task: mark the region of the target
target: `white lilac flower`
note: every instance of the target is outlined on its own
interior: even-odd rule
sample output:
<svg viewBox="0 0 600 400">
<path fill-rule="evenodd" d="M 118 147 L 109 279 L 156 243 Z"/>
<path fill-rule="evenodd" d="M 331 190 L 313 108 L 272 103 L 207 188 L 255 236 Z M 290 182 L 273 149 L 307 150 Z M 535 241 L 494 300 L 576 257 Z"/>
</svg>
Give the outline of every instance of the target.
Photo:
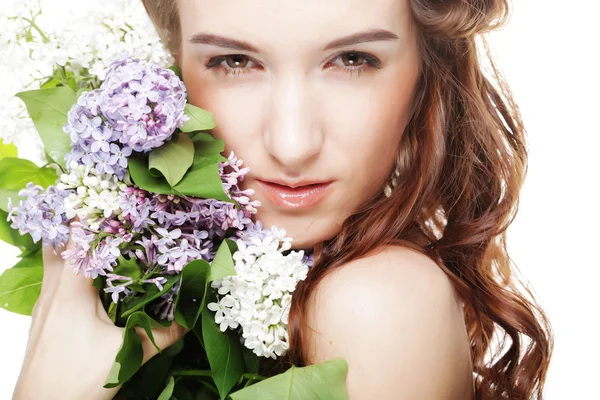
<svg viewBox="0 0 600 400">
<path fill-rule="evenodd" d="M 114 175 L 98 173 L 95 168 L 92 168 L 72 162 L 70 166 L 70 174 L 61 174 L 60 181 L 57 185 L 58 189 L 63 190 L 69 190 L 69 194 L 64 199 L 64 205 L 66 216 L 69 220 L 76 216 L 81 219 L 85 219 L 92 229 L 98 229 L 100 225 L 101 220 L 108 218 L 112 215 L 116 215 L 120 214 L 120 200 L 121 192 L 128 187 Z"/>
<path fill-rule="evenodd" d="M 306 278 L 310 265 L 303 251 L 288 251 L 291 246 L 291 239 L 285 237 L 285 230 L 274 227 L 270 230 L 262 230 L 262 225 L 258 224 L 243 234 L 242 238 L 237 240 L 238 250 L 233 256 L 237 275 L 229 276 L 213 281 L 211 285 L 217 292 L 217 302 L 208 303 L 207 308 L 216 312 L 215 321 L 223 331 L 240 327 L 244 345 L 260 356 L 275 358 L 289 349 L 289 339 L 287 328 L 290 302 L 292 294 L 298 282 Z"/>
<path fill-rule="evenodd" d="M 38 89 L 55 71 L 56 67 L 63 68 L 65 73 L 73 73 L 91 81 L 103 80 L 107 68 L 112 61 L 127 51 L 139 58 L 164 67 L 173 64 L 173 59 L 161 42 L 140 0 L 108 0 L 100 2 L 82 2 L 74 0 L 61 1 L 55 0 L 2 0 L 0 11 L 0 49 L 0 68 L 3 72 L 4 80 L 0 90 L 0 137 L 6 143 L 14 142 L 23 152 L 24 156 L 42 164 L 45 160 L 42 143 L 22 101 L 14 97 L 16 92 Z M 64 23 L 64 15 L 69 15 L 69 24 Z"/>
</svg>

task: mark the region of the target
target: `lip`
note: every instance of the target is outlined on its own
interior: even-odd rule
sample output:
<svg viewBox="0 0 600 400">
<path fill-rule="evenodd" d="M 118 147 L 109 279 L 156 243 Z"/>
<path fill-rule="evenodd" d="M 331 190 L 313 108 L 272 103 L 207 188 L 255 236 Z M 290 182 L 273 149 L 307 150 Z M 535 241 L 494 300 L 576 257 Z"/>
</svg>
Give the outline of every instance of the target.
<svg viewBox="0 0 600 400">
<path fill-rule="evenodd" d="M 324 182 L 308 181 L 297 182 L 289 185 L 293 185 L 293 187 L 286 184 L 282 184 L 281 181 L 269 181 L 257 180 L 266 198 L 278 207 L 292 209 L 299 209 L 311 207 L 317 204 L 330 192 L 331 192 L 333 181 Z"/>
</svg>

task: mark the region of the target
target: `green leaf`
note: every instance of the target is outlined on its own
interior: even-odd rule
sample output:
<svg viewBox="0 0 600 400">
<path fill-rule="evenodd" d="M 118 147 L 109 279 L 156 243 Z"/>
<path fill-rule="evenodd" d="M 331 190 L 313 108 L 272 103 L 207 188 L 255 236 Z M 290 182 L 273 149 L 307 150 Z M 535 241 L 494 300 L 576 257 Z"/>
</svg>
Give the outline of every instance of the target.
<svg viewBox="0 0 600 400">
<path fill-rule="evenodd" d="M 12 190 L 4 189 L 0 188 L 0 210 L 2 210 L 8 212 L 8 200 L 11 199 L 11 202 L 13 206 L 17 206 L 20 199 L 18 195 L 19 190 Z"/>
<path fill-rule="evenodd" d="M 141 278 L 142 274 L 141 270 L 137 263 L 135 258 L 127 259 L 120 255 L 117 261 L 117 267 L 113 268 L 113 273 L 118 275 L 130 277 L 134 279 L 138 279 Z"/>
<path fill-rule="evenodd" d="M 252 350 L 244 346 L 243 348 L 243 352 L 245 367 L 245 372 L 250 373 L 258 373 L 260 367 L 261 357 L 257 356 Z"/>
<path fill-rule="evenodd" d="M 284 373 L 272 377 L 230 394 L 232 400 L 252 400 L 256 399 L 267 400 L 293 400 L 316 399 L 340 400 L 348 398 L 345 382 L 347 371 L 347 364 L 344 359 L 340 358 L 300 368 L 293 366 Z"/>
<path fill-rule="evenodd" d="M 221 179 L 218 170 L 218 164 L 214 163 L 197 169 L 194 166 L 174 188 L 178 192 L 191 196 L 202 198 L 210 198 L 232 203 L 232 201 L 228 195 L 224 192 Z"/>
<path fill-rule="evenodd" d="M 77 92 L 78 89 L 77 82 L 74 77 L 69 77 L 67 80 L 67 85 L 75 92 Z"/>
<path fill-rule="evenodd" d="M 148 156 L 142 155 L 136 155 L 128 158 L 128 167 L 131 178 L 135 184 L 142 189 L 155 193 L 162 194 L 177 194 L 170 186 L 166 180 L 161 176 L 155 177 L 150 174 L 148 168 Z"/>
<path fill-rule="evenodd" d="M 192 140 L 194 144 L 194 149 L 195 149 L 193 165 L 195 169 L 198 169 L 211 164 L 227 161 L 227 159 L 221 155 L 225 147 L 223 140 L 215 138 L 208 133 L 200 132 L 193 136 Z"/>
<path fill-rule="evenodd" d="M 191 329 L 195 326 L 197 321 L 204 306 L 205 299 L 208 282 L 208 276 L 210 272 L 210 264 L 203 260 L 194 260 L 186 265 L 182 270 L 181 275 L 181 284 L 175 305 L 175 320 L 181 325 L 186 328 Z"/>
<path fill-rule="evenodd" d="M 165 275 L 167 282 L 163 286 L 163 290 L 159 290 L 155 284 L 151 283 L 144 286 L 147 287 L 146 292 L 142 296 L 136 297 L 131 297 L 124 300 L 122 306 L 122 311 L 121 317 L 126 317 L 145 306 L 147 304 L 156 299 L 171 289 L 174 284 L 181 278 L 177 275 Z"/>
<path fill-rule="evenodd" d="M 149 173 L 156 176 L 156 171 L 163 175 L 171 187 L 175 186 L 181 179 L 194 162 L 194 144 L 187 134 L 180 133 L 176 133 L 169 142 L 158 148 L 153 150 L 149 154 Z"/>
<path fill-rule="evenodd" d="M 202 335 L 202 330 L 200 325 L 196 325 L 192 330 L 192 331 L 198 340 L 198 341 L 203 349 L 206 350 L 205 348 L 204 339 Z"/>
<path fill-rule="evenodd" d="M 216 125 L 215 124 L 212 113 L 208 111 L 195 106 L 187 102 L 184 112 L 191 118 L 179 129 L 183 132 L 189 132 L 207 130 L 214 129 Z"/>
<path fill-rule="evenodd" d="M 172 194 L 180 196 L 186 195 L 201 198 L 211 198 L 232 203 L 233 202 L 224 191 L 222 185 L 222 181 L 218 169 L 218 161 L 204 166 L 200 163 L 198 168 L 194 165 L 189 169 L 178 184 L 172 188 L 163 176 L 152 176 L 148 167 L 148 156 L 137 155 L 129 158 L 128 162 L 129 166 L 129 171 L 131 178 L 136 185 L 141 188 L 148 191 L 161 194 Z"/>
<path fill-rule="evenodd" d="M 14 158 L 18 157 L 18 151 L 17 147 L 13 144 L 4 144 L 4 143 L 0 138 L 0 159 L 2 159 L 8 157 L 14 157 Z"/>
<path fill-rule="evenodd" d="M 141 326 L 145 331 L 153 344 L 160 353 L 161 349 L 156 344 L 153 337 L 152 328 L 160 327 L 159 324 L 143 312 L 136 312 L 128 318 L 123 334 L 123 342 L 107 378 L 104 387 L 109 388 L 117 387 L 128 380 L 138 371 L 142 364 L 143 358 L 142 340 L 135 330 L 135 326 Z"/>
<path fill-rule="evenodd" d="M 159 396 L 157 400 L 170 400 L 173 393 L 173 390 L 175 385 L 175 381 L 173 376 L 171 376 L 166 386 Z"/>
<path fill-rule="evenodd" d="M 17 247 L 23 250 L 39 247 L 41 243 L 34 243 L 31 236 L 28 234 L 21 235 L 17 230 L 11 228 L 11 222 L 7 222 L 8 213 L 0 209 L 0 240 Z"/>
<path fill-rule="evenodd" d="M 33 254 L 20 260 L 16 265 L 4 271 L 0 278 L 0 307 L 6 310 L 19 314 L 30 316 L 33 308 L 40 294 L 43 276 L 42 254 L 40 250 Z"/>
<path fill-rule="evenodd" d="M 55 87 L 21 92 L 16 94 L 25 104 L 46 149 L 52 159 L 65 169 L 65 163 L 64 156 L 71 150 L 70 140 L 69 136 L 63 130 L 63 125 L 67 123 L 67 115 L 72 106 L 76 103 L 77 97 L 76 93 L 69 87 Z"/>
<path fill-rule="evenodd" d="M 220 246 L 211 264 L 211 268 L 209 282 L 220 279 L 227 276 L 238 275 L 234 267 L 234 263 L 232 255 L 236 250 L 232 250 L 232 246 L 237 247 L 233 241 L 225 239 Z"/>
<path fill-rule="evenodd" d="M 47 167 L 41 168 L 29 160 L 9 157 L 0 160 L 0 178 L 1 176 L 0 187 L 3 189 L 17 191 L 26 187 L 27 183 L 32 182 L 45 188 L 56 183 L 58 176 L 54 169 Z"/>
<path fill-rule="evenodd" d="M 124 385 L 115 399 L 156 399 L 164 388 L 166 379 L 173 364 L 173 358 L 168 356 L 164 356 L 165 351 L 171 347 L 168 347 L 160 354 L 153 357 L 141 367 L 139 371 L 128 381 Z"/>
<path fill-rule="evenodd" d="M 213 379 L 220 395 L 221 400 L 225 399 L 228 394 L 235 385 L 244 372 L 245 362 L 239 337 L 235 332 L 228 330 L 222 333 L 214 320 L 214 313 L 205 308 L 202 313 L 202 333 L 205 343 L 207 356 L 211 369 Z"/>
</svg>

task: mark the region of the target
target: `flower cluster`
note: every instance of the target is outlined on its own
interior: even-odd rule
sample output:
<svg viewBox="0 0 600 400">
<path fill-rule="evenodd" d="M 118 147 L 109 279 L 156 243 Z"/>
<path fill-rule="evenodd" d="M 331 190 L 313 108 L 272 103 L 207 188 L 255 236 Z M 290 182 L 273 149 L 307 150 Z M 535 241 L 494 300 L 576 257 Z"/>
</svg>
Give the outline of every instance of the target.
<svg viewBox="0 0 600 400">
<path fill-rule="evenodd" d="M 0 136 L 6 143 L 15 142 L 17 146 L 27 143 L 27 148 L 23 148 L 23 154 L 35 161 L 41 162 L 45 159 L 42 144 L 22 101 L 12 96 L 19 91 L 37 89 L 53 74 L 59 80 L 72 76 L 82 83 L 90 83 L 98 79 L 103 80 L 108 65 L 126 51 L 136 55 L 142 59 L 164 67 L 172 64 L 173 59 L 161 42 L 140 0 L 108 0 L 101 2 L 81 2 L 73 0 L 63 1 L 58 4 L 45 0 L 3 0 L 0 9 L 0 46 L 3 50 L 0 54 L 0 66 L 5 78 L 0 89 Z M 64 23 L 64 15 L 69 15 L 69 24 Z"/>
<path fill-rule="evenodd" d="M 64 201 L 69 192 L 57 189 L 55 186 L 50 186 L 45 190 L 40 186 L 28 183 L 25 189 L 20 190 L 18 194 L 21 197 L 26 197 L 25 201 L 20 201 L 18 207 L 14 208 L 9 197 L 8 210 L 9 208 L 8 220 L 12 221 L 11 227 L 18 230 L 21 235 L 28 233 L 32 236 L 32 239 L 36 242 L 43 238 L 46 243 L 56 246 L 64 246 L 68 240 L 69 228 L 65 225 L 68 220 L 65 213 Z"/>
<path fill-rule="evenodd" d="M 189 118 L 184 113 L 186 101 L 186 89 L 181 80 L 170 70 L 132 57 L 114 61 L 110 66 L 105 80 L 99 89 L 83 93 L 68 114 L 68 122 L 63 129 L 70 135 L 72 148 L 67 157 L 68 164 L 76 163 L 94 167 L 97 172 L 114 174 L 122 180 L 127 170 L 127 159 L 133 152 L 147 152 L 162 145 L 170 139 L 176 128 L 181 127 Z"/>
<path fill-rule="evenodd" d="M 216 289 L 220 297 L 217 302 L 210 303 L 206 306 L 212 311 L 216 311 L 215 320 L 221 330 L 241 328 L 244 345 L 259 356 L 275 358 L 283 354 L 289 347 L 289 340 L 287 328 L 290 302 L 292 294 L 298 282 L 306 278 L 311 262 L 302 250 L 288 252 L 291 247 L 291 239 L 285 237 L 285 230 L 274 227 L 269 230 L 263 230 L 261 224 L 257 223 L 253 228 L 244 232 L 243 237 L 237 240 L 238 250 L 234 255 L 236 275 L 223 278 L 212 282 L 211 286 Z"/>
<path fill-rule="evenodd" d="M 72 160 L 70 167 L 70 173 L 61 175 L 57 188 L 63 191 L 70 190 L 64 200 L 64 206 L 66 218 L 71 219 L 76 216 L 88 223 L 93 230 L 99 229 L 99 219 L 106 218 L 120 213 L 119 201 L 121 192 L 127 188 L 125 184 L 119 181 L 116 175 L 98 173 L 94 167 L 78 164 Z"/>
<path fill-rule="evenodd" d="M 113 267 L 117 265 L 117 260 L 121 253 L 118 245 L 123 243 L 124 239 L 120 237 L 105 237 L 100 239 L 83 224 L 78 222 L 71 223 L 71 237 L 75 247 L 62 252 L 62 257 L 69 262 L 73 268 L 75 273 L 84 275 L 86 277 L 95 279 L 99 275 L 106 275 L 106 271 L 113 271 Z"/>
</svg>

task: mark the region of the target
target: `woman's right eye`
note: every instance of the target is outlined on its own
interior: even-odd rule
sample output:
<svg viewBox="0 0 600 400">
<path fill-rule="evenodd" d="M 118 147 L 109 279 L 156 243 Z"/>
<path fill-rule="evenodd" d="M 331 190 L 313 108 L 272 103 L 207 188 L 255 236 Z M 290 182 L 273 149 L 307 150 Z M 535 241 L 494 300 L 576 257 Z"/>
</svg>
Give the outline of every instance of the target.
<svg viewBox="0 0 600 400">
<path fill-rule="evenodd" d="M 234 54 L 230 55 L 218 56 L 211 59 L 206 65 L 206 69 L 214 69 L 227 75 L 231 73 L 237 75 L 249 72 L 252 68 L 247 67 L 249 63 L 255 63 L 248 56 L 241 54 Z"/>
</svg>

